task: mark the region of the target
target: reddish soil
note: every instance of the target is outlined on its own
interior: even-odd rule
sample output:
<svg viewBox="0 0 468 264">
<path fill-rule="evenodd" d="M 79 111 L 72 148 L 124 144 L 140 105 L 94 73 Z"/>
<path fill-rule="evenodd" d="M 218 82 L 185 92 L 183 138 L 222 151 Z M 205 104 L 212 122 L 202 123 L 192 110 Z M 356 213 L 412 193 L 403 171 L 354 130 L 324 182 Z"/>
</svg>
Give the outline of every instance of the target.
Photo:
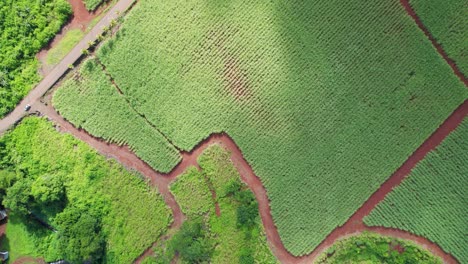
<svg viewBox="0 0 468 264">
<path fill-rule="evenodd" d="M 217 217 L 220 217 L 221 216 L 221 212 L 219 204 L 217 201 L 217 198 L 215 190 L 212 188 L 210 188 L 210 193 L 211 191 L 213 201 L 215 205 L 215 212 Z"/>
<path fill-rule="evenodd" d="M 101 14 L 104 10 L 105 6 L 100 7 L 96 11 L 90 12 L 85 7 L 83 0 L 68 0 L 68 1 L 72 7 L 73 14 L 71 16 L 68 22 L 47 46 L 40 51 L 36 56 L 41 63 L 40 73 L 43 75 L 47 74 L 53 69 L 54 65 L 48 65 L 46 62 L 46 57 L 51 48 L 55 47 L 69 30 L 75 29 L 79 29 L 84 32 L 85 32 L 88 26 L 93 19 Z"/>
<path fill-rule="evenodd" d="M 408 14 L 415 22 L 419 28 L 423 31 L 426 36 L 431 42 L 438 52 L 442 57 L 449 65 L 452 69 L 456 76 L 468 87 L 468 80 L 464 75 L 459 69 L 455 62 L 449 57 L 442 47 L 436 40 L 429 31 L 424 25 L 422 21 L 416 13 L 409 2 L 409 0 L 400 0 L 401 5 L 402 5 Z"/>
<path fill-rule="evenodd" d="M 13 264 L 18 264 L 33 263 L 42 264 L 46 264 L 46 262 L 41 258 L 25 257 L 21 257 L 13 262 Z"/>
<path fill-rule="evenodd" d="M 170 192 L 168 186 L 177 176 L 181 174 L 190 166 L 198 166 L 197 161 L 198 156 L 209 146 L 213 144 L 220 144 L 231 152 L 231 158 L 242 179 L 250 188 L 256 196 L 259 206 L 259 210 L 269 244 L 275 256 L 283 263 L 311 263 L 325 249 L 332 245 L 336 240 L 346 236 L 359 233 L 366 230 L 400 238 L 409 239 L 417 242 L 442 258 L 447 263 L 458 263 L 453 257 L 443 251 L 435 244 L 422 237 L 419 237 L 403 231 L 378 227 L 368 227 L 364 225 L 362 220 L 395 187 L 399 185 L 402 181 L 425 155 L 436 147 L 450 132 L 454 130 L 468 113 L 468 99 L 451 114 L 449 118 L 426 140 L 390 178 L 368 199 L 344 225 L 335 229 L 311 254 L 300 257 L 295 257 L 288 252 L 282 243 L 270 212 L 269 203 L 266 191 L 260 180 L 254 173 L 250 166 L 244 158 L 241 151 L 230 137 L 225 134 L 214 134 L 200 143 L 190 152 L 182 152 L 182 161 L 168 174 L 162 174 L 155 171 L 148 165 L 142 161 L 127 148 L 109 144 L 88 134 L 84 131 L 77 129 L 65 120 L 51 107 L 40 104 L 35 106 L 33 110 L 38 111 L 47 116 L 60 126 L 60 130 L 72 134 L 79 139 L 87 143 L 101 153 L 105 155 L 116 159 L 127 168 L 135 169 L 150 179 L 152 184 L 156 186 L 173 212 L 174 218 L 173 228 L 180 226 L 184 218 L 179 206 Z"/>
<path fill-rule="evenodd" d="M 219 31 L 211 31 L 208 36 L 207 36 L 209 40 L 214 41 L 216 49 L 223 60 L 224 66 L 222 74 L 225 81 L 227 90 L 232 96 L 238 100 L 245 100 L 251 98 L 252 95 L 249 82 L 247 77 L 247 73 L 242 69 L 239 60 L 225 47 L 225 43 L 231 35 L 225 32 Z M 233 35 L 238 30 L 234 30 L 232 33 Z"/>
</svg>

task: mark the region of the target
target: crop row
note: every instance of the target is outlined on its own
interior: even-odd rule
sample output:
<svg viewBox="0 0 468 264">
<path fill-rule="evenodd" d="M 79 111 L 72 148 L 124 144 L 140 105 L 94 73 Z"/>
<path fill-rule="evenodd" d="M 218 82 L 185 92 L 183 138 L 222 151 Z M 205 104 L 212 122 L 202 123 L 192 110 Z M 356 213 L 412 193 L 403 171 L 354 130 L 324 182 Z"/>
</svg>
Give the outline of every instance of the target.
<svg viewBox="0 0 468 264">
<path fill-rule="evenodd" d="M 447 137 L 437 149 L 429 153 L 417 166 L 403 183 L 390 193 L 383 202 L 378 205 L 365 220 L 366 224 L 374 226 L 381 225 L 405 230 L 427 238 L 441 246 L 444 250 L 451 253 L 462 263 L 467 263 L 468 259 L 466 233 L 466 221 L 468 214 L 466 194 L 466 185 L 468 181 L 468 118 L 466 117 L 461 125 Z"/>
<path fill-rule="evenodd" d="M 53 104 L 62 115 L 76 126 L 84 129 L 92 135 L 120 145 L 128 145 L 140 158 L 159 171 L 168 172 L 180 161 L 180 157 L 176 149 L 155 129 L 133 110 L 129 106 L 125 99 L 112 84 L 102 69 L 101 65 L 94 59 L 88 59 L 82 66 L 79 72 L 74 74 L 58 89 L 53 98 Z"/>
<path fill-rule="evenodd" d="M 349 217 L 404 161 L 468 95 L 467 91 L 397 1 L 315 1 L 214 1 L 204 4 L 194 1 L 172 1 L 160 2 L 140 0 L 125 19 L 118 34 L 99 49 L 97 55 L 135 110 L 142 114 L 180 149 L 189 150 L 213 132 L 225 131 L 232 137 L 266 187 L 274 220 L 286 248 L 295 255 L 310 253 L 335 227 L 343 224 Z M 126 123 L 111 111 L 101 101 L 103 111 L 117 123 Z M 80 102 L 70 100 L 69 105 L 80 106 Z M 95 100 L 87 96 L 81 100 Z"/>
</svg>

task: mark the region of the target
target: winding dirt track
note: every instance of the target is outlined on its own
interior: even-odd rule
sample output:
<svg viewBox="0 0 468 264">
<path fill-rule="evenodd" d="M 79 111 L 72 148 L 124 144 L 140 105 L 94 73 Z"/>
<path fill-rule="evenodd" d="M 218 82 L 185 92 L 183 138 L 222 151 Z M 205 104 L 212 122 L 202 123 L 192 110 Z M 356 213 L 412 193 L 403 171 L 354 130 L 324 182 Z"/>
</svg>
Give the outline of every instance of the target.
<svg viewBox="0 0 468 264">
<path fill-rule="evenodd" d="M 155 171 L 148 165 L 142 161 L 126 147 L 121 147 L 107 143 L 90 135 L 84 131 L 77 129 L 60 116 L 52 107 L 41 104 L 36 105 L 33 110 L 47 116 L 56 123 L 61 131 L 70 133 L 79 139 L 85 142 L 98 151 L 108 157 L 114 158 L 128 168 L 136 170 L 151 180 L 152 185 L 156 186 L 173 212 L 174 219 L 173 228 L 179 227 L 184 219 L 184 215 L 169 190 L 169 185 L 177 176 L 181 174 L 190 166 L 198 166 L 197 161 L 198 156 L 209 146 L 213 144 L 220 144 L 231 152 L 231 158 L 242 179 L 250 188 L 256 196 L 259 206 L 259 210 L 269 244 L 275 256 L 283 263 L 311 263 L 325 249 L 333 244 L 337 239 L 364 231 L 371 231 L 391 236 L 413 240 L 443 259 L 447 263 L 458 263 L 452 256 L 444 252 L 440 247 L 424 238 L 399 230 L 377 227 L 368 227 L 364 225 L 362 220 L 394 187 L 398 186 L 401 182 L 424 156 L 438 145 L 450 132 L 454 130 L 468 113 L 468 99 L 451 114 L 449 118 L 426 140 L 390 178 L 369 198 L 343 226 L 335 229 L 311 254 L 300 257 L 295 257 L 288 252 L 282 243 L 270 212 L 269 202 L 266 191 L 261 182 L 243 156 L 241 151 L 230 137 L 225 134 L 214 134 L 198 144 L 191 152 L 182 152 L 182 161 L 168 174 L 162 174 Z M 151 251 L 147 250 L 142 256 L 150 255 Z M 139 258 L 137 263 L 143 259 Z"/>
</svg>

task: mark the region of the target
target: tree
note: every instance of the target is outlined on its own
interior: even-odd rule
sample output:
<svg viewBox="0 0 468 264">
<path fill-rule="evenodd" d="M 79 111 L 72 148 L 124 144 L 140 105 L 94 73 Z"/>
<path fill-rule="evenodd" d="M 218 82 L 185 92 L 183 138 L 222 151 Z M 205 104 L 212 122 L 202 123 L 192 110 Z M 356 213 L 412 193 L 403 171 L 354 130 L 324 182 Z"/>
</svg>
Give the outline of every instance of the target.
<svg viewBox="0 0 468 264">
<path fill-rule="evenodd" d="M 98 219 L 101 218 L 92 215 L 75 207 L 67 207 L 62 213 L 58 214 L 54 221 L 57 228 L 58 234 L 57 233 L 58 241 L 56 245 L 58 251 L 67 260 L 73 263 L 79 263 L 86 261 L 98 262 L 104 254 L 104 237 L 101 229 L 101 225 Z"/>
<path fill-rule="evenodd" d="M 29 214 L 28 204 L 31 202 L 31 183 L 28 179 L 23 179 L 18 181 L 12 186 L 6 190 L 6 195 L 3 201 L 3 205 L 8 208 L 14 212 L 18 215 L 25 215 Z"/>
<path fill-rule="evenodd" d="M 179 253 L 179 254 L 183 260 L 189 263 L 207 263 L 210 259 L 214 249 L 213 242 L 209 238 L 205 229 L 206 228 L 203 223 L 200 219 L 196 219 L 184 223 L 178 233 L 176 233 L 169 243 L 169 249 L 175 253 Z"/>
<path fill-rule="evenodd" d="M 50 203 L 58 201 L 63 201 L 65 197 L 65 189 L 63 181 L 63 177 L 59 175 L 42 175 L 37 178 L 32 184 L 31 189 L 31 193 L 34 198 L 39 202 L 44 203 Z"/>
</svg>

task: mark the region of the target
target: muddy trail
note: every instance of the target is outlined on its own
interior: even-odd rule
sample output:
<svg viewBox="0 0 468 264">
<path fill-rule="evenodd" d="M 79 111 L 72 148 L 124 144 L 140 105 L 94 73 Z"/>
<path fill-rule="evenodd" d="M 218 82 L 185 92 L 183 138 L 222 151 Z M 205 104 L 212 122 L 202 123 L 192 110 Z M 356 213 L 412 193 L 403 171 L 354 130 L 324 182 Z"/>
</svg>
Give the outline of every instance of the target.
<svg viewBox="0 0 468 264">
<path fill-rule="evenodd" d="M 29 264 L 33 263 L 40 264 L 44 264 L 48 263 L 43 260 L 45 259 L 40 258 L 26 257 L 22 257 L 17 259 L 11 264 Z"/>
<path fill-rule="evenodd" d="M 409 16 L 414 20 L 417 25 L 423 32 L 430 41 L 440 55 L 449 65 L 456 76 L 468 87 L 468 80 L 460 70 L 456 64 L 447 54 L 441 45 L 437 41 L 434 37 L 426 27 L 409 2 L 409 0 L 400 0 L 401 5 L 402 5 Z"/>
<path fill-rule="evenodd" d="M 164 174 L 154 171 L 151 167 L 141 160 L 127 148 L 107 143 L 90 135 L 84 131 L 76 128 L 58 114 L 53 107 L 41 104 L 37 105 L 33 109 L 48 117 L 58 125 L 60 131 L 68 132 L 88 144 L 102 154 L 110 158 L 114 158 L 126 167 L 137 171 L 147 177 L 163 196 L 167 204 L 171 208 L 174 218 L 173 228 L 180 227 L 185 217 L 169 190 L 169 184 L 179 175 L 186 171 L 187 167 L 194 166 L 198 168 L 197 157 L 212 144 L 218 144 L 230 151 L 233 164 L 239 172 L 243 181 L 248 185 L 255 195 L 259 205 L 259 211 L 266 234 L 268 242 L 273 253 L 282 263 L 312 263 L 323 251 L 334 243 L 337 239 L 364 231 L 372 231 L 386 235 L 413 240 L 443 259 L 447 263 L 458 263 L 453 257 L 443 251 L 440 247 L 424 238 L 403 231 L 378 227 L 368 227 L 363 224 L 363 218 L 371 212 L 373 208 L 407 176 L 420 160 L 424 158 L 426 154 L 440 144 L 445 137 L 459 125 L 468 112 L 468 99 L 453 112 L 450 116 L 406 161 L 351 217 L 343 226 L 337 228 L 331 233 L 326 238 L 311 254 L 300 257 L 296 257 L 290 254 L 283 245 L 270 212 L 269 201 L 266 191 L 261 181 L 255 174 L 249 164 L 243 157 L 242 153 L 233 140 L 226 134 L 214 134 L 198 144 L 191 152 L 181 152 L 182 160 L 170 173 Z M 148 251 L 142 256 L 146 256 L 152 252 Z"/>
<path fill-rule="evenodd" d="M 54 47 L 62 40 L 66 33 L 71 30 L 78 29 L 84 32 L 86 31 L 93 20 L 103 13 L 106 7 L 105 4 L 98 8 L 94 11 L 90 12 L 85 7 L 83 0 L 68 0 L 68 1 L 72 8 L 72 14 L 69 19 L 67 23 L 63 26 L 59 33 L 49 42 L 47 46 L 42 49 L 36 56 L 39 61 L 41 65 L 40 70 L 39 70 L 42 75 L 46 75 L 53 69 L 54 65 L 47 65 L 46 59 L 48 52 Z"/>
</svg>

